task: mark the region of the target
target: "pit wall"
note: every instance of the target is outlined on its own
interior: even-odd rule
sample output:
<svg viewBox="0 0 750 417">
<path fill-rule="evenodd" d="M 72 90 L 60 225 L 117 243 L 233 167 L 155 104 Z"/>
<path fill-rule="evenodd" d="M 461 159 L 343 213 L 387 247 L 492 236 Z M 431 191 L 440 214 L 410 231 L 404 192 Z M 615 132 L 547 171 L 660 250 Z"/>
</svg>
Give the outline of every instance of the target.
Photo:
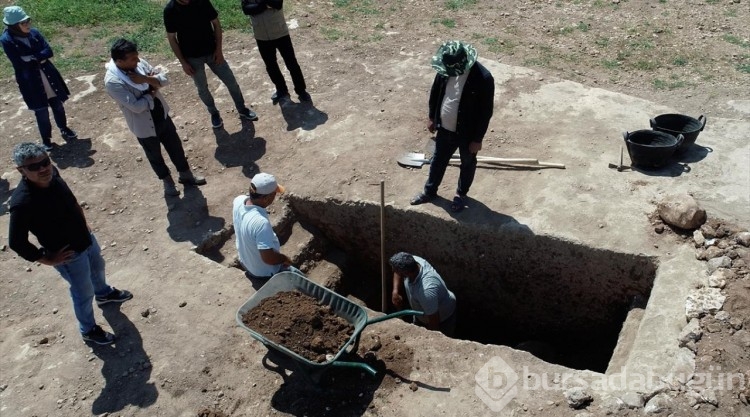
<svg viewBox="0 0 750 417">
<path fill-rule="evenodd" d="M 426 258 L 437 270 L 457 297 L 459 320 L 469 318 L 478 321 L 488 338 L 494 332 L 502 331 L 519 335 L 519 339 L 549 338 L 577 336 L 595 339 L 602 333 L 618 332 L 634 300 L 648 300 L 657 267 L 655 258 L 592 248 L 546 236 L 535 235 L 526 226 L 510 221 L 482 225 L 464 224 L 426 214 L 414 209 L 403 210 L 388 206 L 385 210 L 386 257 L 402 250 Z M 370 202 L 329 199 L 318 200 L 289 194 L 286 199 L 298 220 L 315 225 L 337 246 L 343 249 L 362 266 L 361 286 L 380 289 L 380 206 Z M 497 340 L 482 340 L 482 334 L 466 335 L 470 339 L 497 344 Z M 389 269 L 386 273 L 390 289 L 391 274 Z"/>
</svg>

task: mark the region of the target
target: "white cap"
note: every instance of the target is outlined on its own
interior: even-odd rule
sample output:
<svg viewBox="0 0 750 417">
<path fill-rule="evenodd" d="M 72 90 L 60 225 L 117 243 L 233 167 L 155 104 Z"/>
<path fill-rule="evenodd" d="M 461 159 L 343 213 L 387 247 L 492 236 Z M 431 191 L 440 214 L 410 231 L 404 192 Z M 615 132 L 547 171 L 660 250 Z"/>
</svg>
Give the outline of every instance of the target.
<svg viewBox="0 0 750 417">
<path fill-rule="evenodd" d="M 278 184 L 274 176 L 270 174 L 264 173 L 259 173 L 254 176 L 251 181 L 252 188 L 256 191 L 254 192 L 261 195 L 266 195 L 270 194 L 274 192 L 282 193 L 285 191 L 284 187 Z"/>
</svg>

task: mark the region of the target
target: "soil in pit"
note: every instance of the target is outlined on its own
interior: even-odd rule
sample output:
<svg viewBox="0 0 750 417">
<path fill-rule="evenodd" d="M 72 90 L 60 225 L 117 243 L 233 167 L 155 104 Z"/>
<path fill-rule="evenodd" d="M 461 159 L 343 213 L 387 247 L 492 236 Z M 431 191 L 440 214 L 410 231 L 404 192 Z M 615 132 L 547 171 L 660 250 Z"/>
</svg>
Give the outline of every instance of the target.
<svg viewBox="0 0 750 417">
<path fill-rule="evenodd" d="M 289 349 L 298 354 L 312 361 L 321 363 L 326 361 L 326 355 L 335 355 L 352 335 L 355 328 L 345 319 L 337 315 L 331 310 L 330 306 L 324 305 L 314 298 L 298 291 L 285 291 L 266 298 L 258 305 L 243 315 L 242 320 L 246 326 L 260 333 L 270 340 Z"/>
</svg>

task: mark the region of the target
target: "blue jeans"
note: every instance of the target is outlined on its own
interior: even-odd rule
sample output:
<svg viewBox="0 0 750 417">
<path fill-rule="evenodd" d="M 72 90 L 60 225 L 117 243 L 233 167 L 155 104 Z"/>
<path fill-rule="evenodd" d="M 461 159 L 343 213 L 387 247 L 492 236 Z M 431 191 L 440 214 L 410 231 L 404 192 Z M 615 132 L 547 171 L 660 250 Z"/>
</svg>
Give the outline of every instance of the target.
<svg viewBox="0 0 750 417">
<path fill-rule="evenodd" d="M 34 110 L 37 124 L 43 144 L 51 145 L 52 128 L 49 116 L 49 108 L 51 108 L 55 122 L 58 128 L 62 129 L 67 127 L 67 122 L 65 110 L 62 102 L 58 97 L 48 98 L 49 107 Z"/>
<path fill-rule="evenodd" d="M 107 283 L 105 277 L 105 262 L 101 255 L 99 244 L 91 233 L 92 244 L 87 249 L 78 253 L 68 261 L 54 267 L 70 285 L 70 293 L 73 304 L 74 313 L 79 323 L 79 329 L 81 333 L 85 333 L 93 329 L 96 324 L 94 316 L 93 303 L 94 296 L 106 296 L 114 290 Z"/>
<path fill-rule="evenodd" d="M 476 154 L 469 153 L 469 142 L 465 140 L 461 140 L 456 133 L 441 128 L 437 130 L 436 139 L 436 147 L 434 155 L 430 165 L 430 170 L 427 182 L 424 187 L 424 193 L 431 196 L 437 195 L 438 188 L 443 178 L 451 157 L 458 148 L 460 154 L 460 171 L 458 185 L 455 193 L 461 196 L 466 196 L 473 182 L 476 170 L 477 162 Z"/>
<path fill-rule="evenodd" d="M 241 90 L 231 69 L 226 61 L 221 64 L 216 64 L 214 58 L 213 54 L 200 57 L 185 58 L 195 72 L 192 78 L 197 89 L 199 97 L 207 108 L 210 114 L 218 114 L 219 112 L 215 105 L 214 99 L 209 90 L 205 69 L 206 64 L 211 70 L 224 84 L 227 88 L 238 112 L 245 109 L 245 102 Z"/>
</svg>

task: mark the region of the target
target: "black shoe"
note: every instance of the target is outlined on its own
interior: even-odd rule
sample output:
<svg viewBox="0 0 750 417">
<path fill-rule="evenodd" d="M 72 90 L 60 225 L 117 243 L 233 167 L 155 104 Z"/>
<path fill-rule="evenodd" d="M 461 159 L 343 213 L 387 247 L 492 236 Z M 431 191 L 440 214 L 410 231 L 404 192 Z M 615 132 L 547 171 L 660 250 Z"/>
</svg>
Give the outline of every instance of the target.
<svg viewBox="0 0 750 417">
<path fill-rule="evenodd" d="M 112 286 L 113 290 L 108 295 L 104 296 L 95 296 L 98 307 L 108 303 L 122 303 L 133 298 L 133 294 L 126 290 L 119 290 L 113 287 Z"/>
<path fill-rule="evenodd" d="M 290 100 L 290 97 L 288 93 L 281 93 L 277 91 L 271 96 L 272 104 L 276 104 L 280 102 L 286 102 Z"/>
<path fill-rule="evenodd" d="M 418 205 L 426 203 L 432 201 L 435 197 L 435 195 L 430 195 L 423 192 L 420 192 L 411 199 L 410 204 L 413 205 Z"/>
<path fill-rule="evenodd" d="M 251 121 L 257 121 L 258 117 L 256 113 L 251 110 L 247 108 L 242 109 L 244 110 L 238 111 L 238 112 L 241 119 L 243 119 Z"/>
<path fill-rule="evenodd" d="M 223 121 L 220 115 L 221 114 L 216 113 L 215 114 L 211 114 L 211 120 L 212 128 L 217 129 L 222 127 L 223 125 Z"/>
<path fill-rule="evenodd" d="M 181 184 L 183 184 L 195 186 L 199 186 L 207 184 L 207 182 L 205 178 L 201 176 L 196 176 L 192 174 L 188 175 L 190 176 L 180 176 L 177 181 Z"/>
<path fill-rule="evenodd" d="M 102 329 L 99 325 L 95 325 L 94 328 L 87 332 L 82 334 L 82 337 L 85 342 L 90 342 L 94 343 L 98 345 L 109 345 L 115 342 L 115 335 L 107 332 Z"/>
<path fill-rule="evenodd" d="M 298 95 L 300 102 L 312 102 L 312 100 L 311 95 L 307 92 L 302 92 L 302 93 Z"/>
<path fill-rule="evenodd" d="M 78 137 L 77 133 L 71 129 L 67 127 L 60 130 L 62 138 L 67 142 L 77 139 Z"/>
</svg>

